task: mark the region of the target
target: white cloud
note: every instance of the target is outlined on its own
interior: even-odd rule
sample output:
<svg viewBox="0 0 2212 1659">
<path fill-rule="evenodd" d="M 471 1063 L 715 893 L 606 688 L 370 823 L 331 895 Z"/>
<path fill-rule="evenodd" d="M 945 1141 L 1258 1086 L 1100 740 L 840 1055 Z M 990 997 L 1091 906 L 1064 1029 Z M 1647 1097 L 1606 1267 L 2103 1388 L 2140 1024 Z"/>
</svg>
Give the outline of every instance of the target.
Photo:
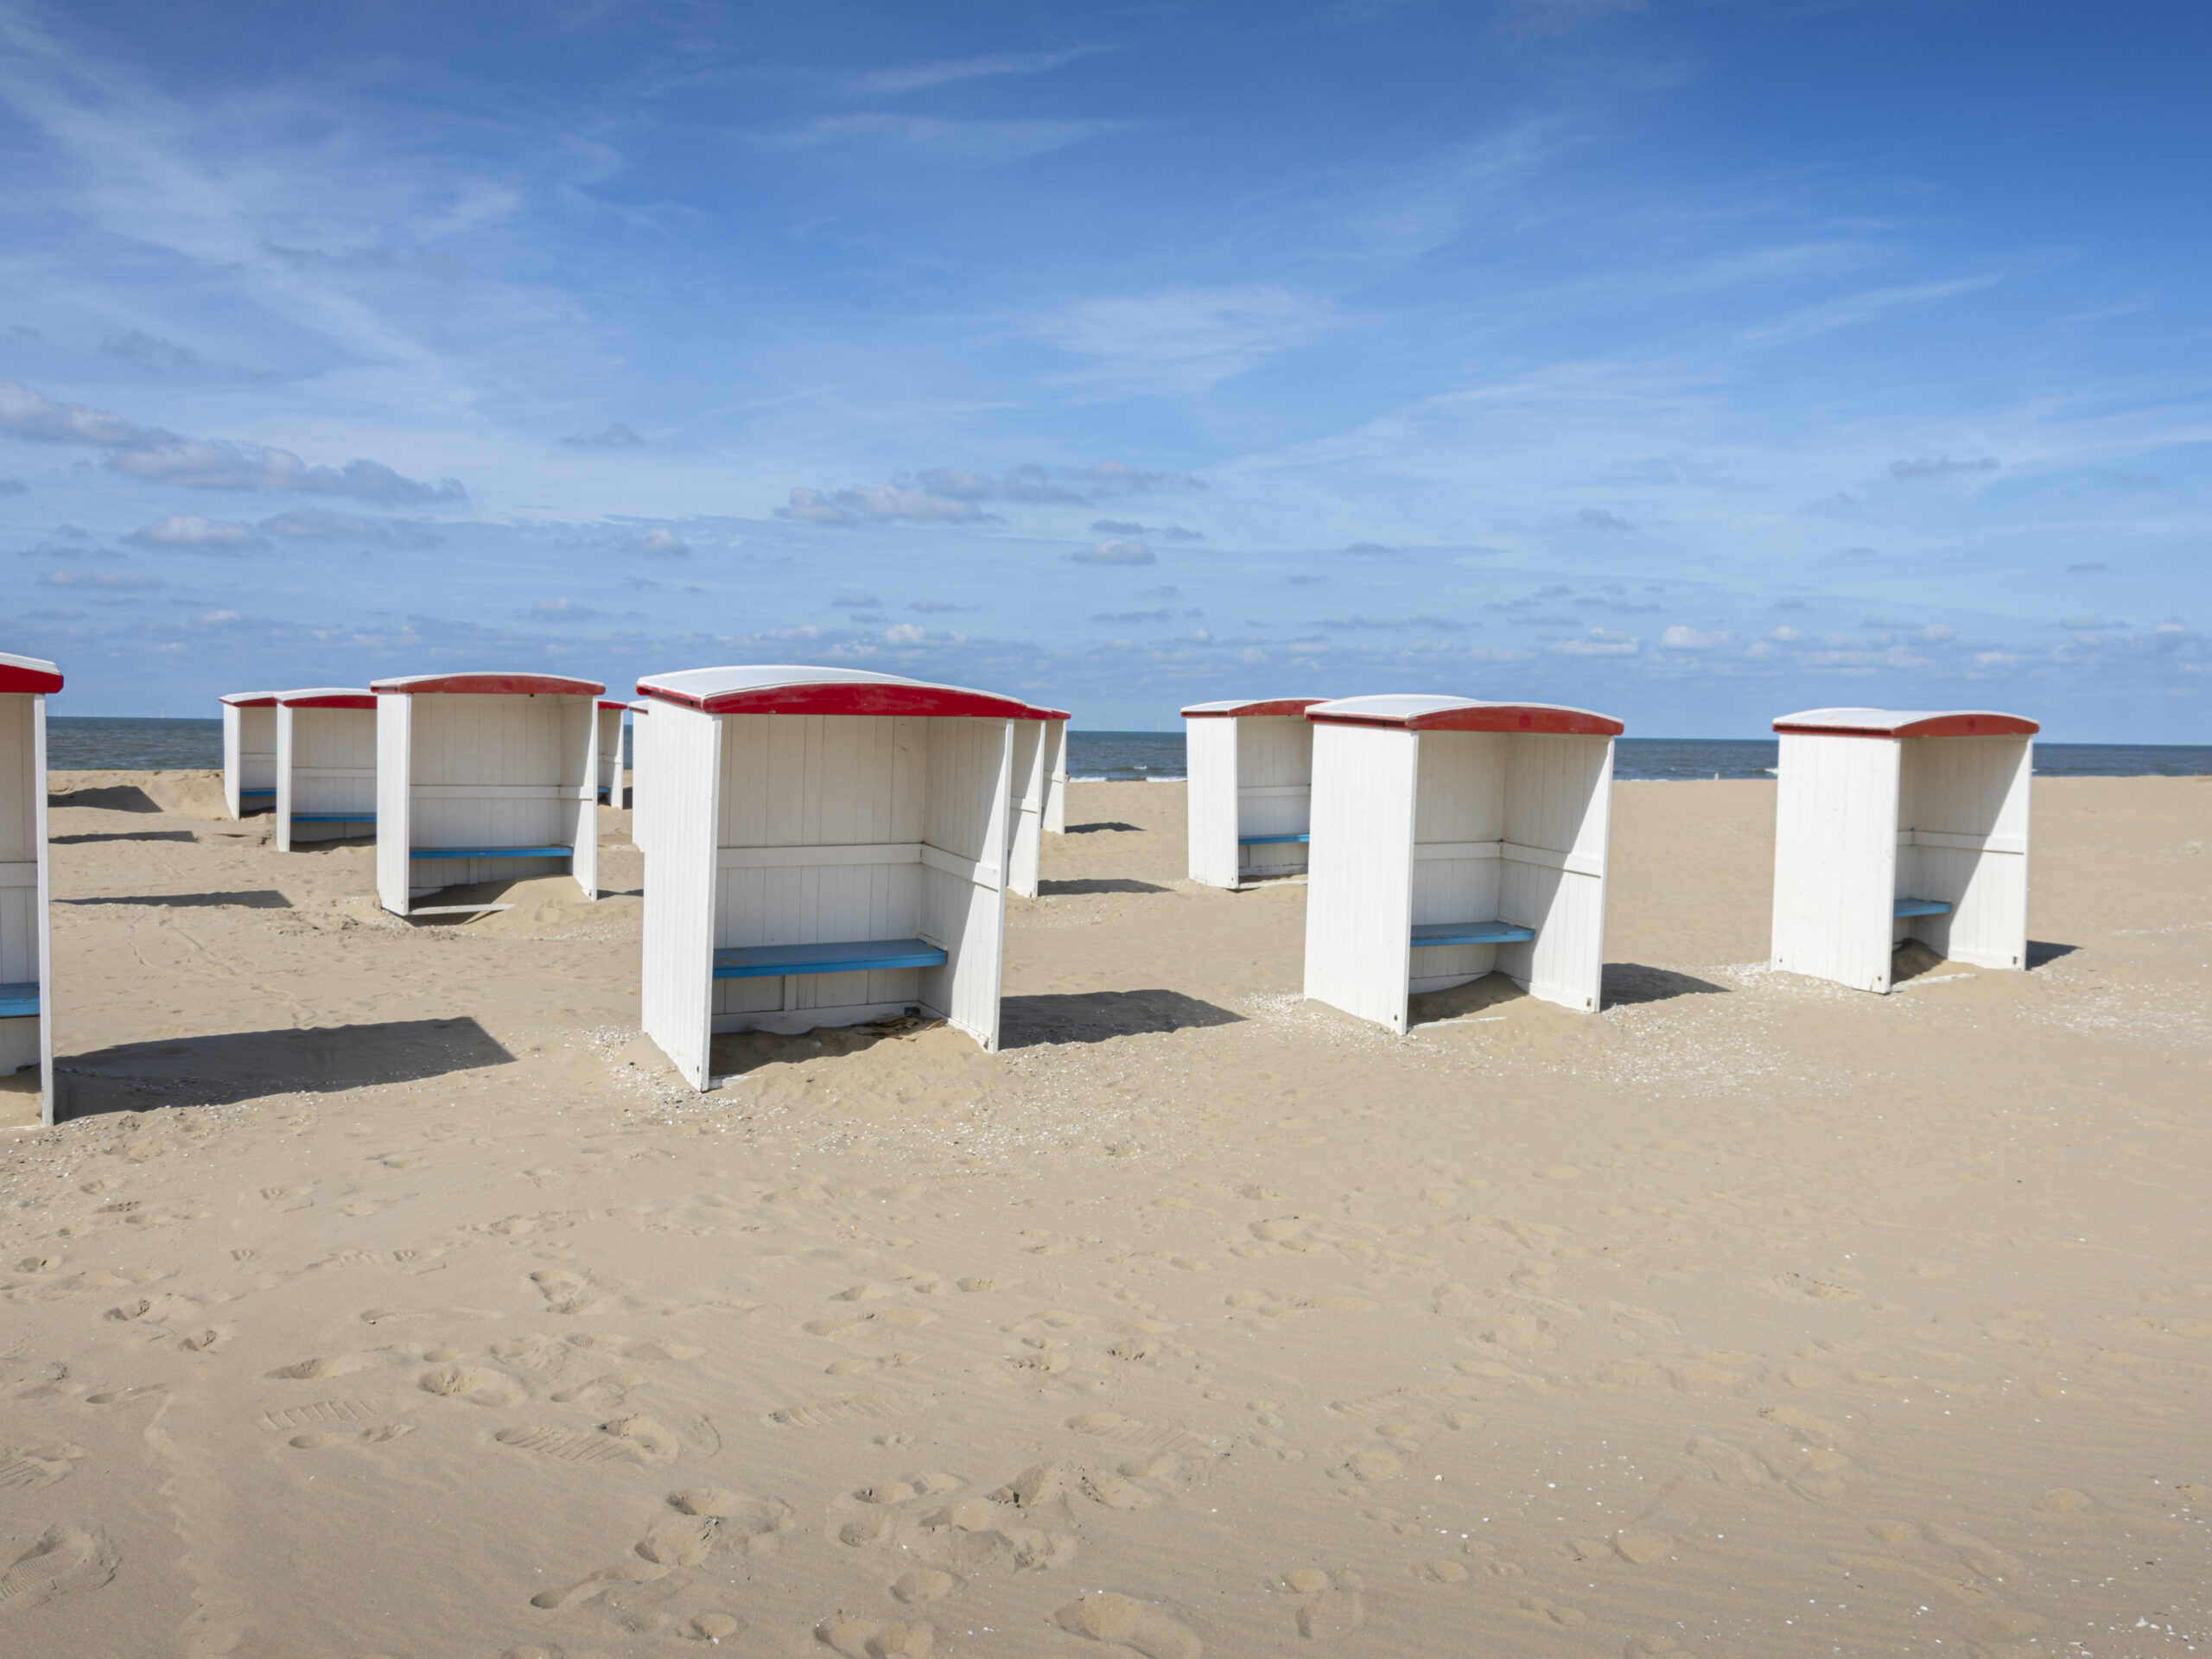
<svg viewBox="0 0 2212 1659">
<path fill-rule="evenodd" d="M 612 449 L 632 448 L 644 444 L 645 441 L 625 423 L 616 422 L 595 433 L 574 435 L 563 437 L 558 442 L 572 448 Z"/>
<path fill-rule="evenodd" d="M 1630 531 L 1636 528 L 1633 523 L 1605 509 L 1586 508 L 1578 512 L 1578 522 L 1586 526 L 1615 531 Z"/>
<path fill-rule="evenodd" d="M 915 646 L 925 643 L 928 634 L 921 626 L 902 622 L 885 629 L 881 637 L 886 644 L 895 646 Z"/>
<path fill-rule="evenodd" d="M 1134 566 L 1149 565 L 1156 563 L 1156 555 L 1144 543 L 1122 539 L 1109 539 L 1071 554 L 1069 557 L 1075 563 L 1095 565 Z"/>
<path fill-rule="evenodd" d="M 648 556 L 678 557 L 688 556 L 690 550 L 689 543 L 675 532 L 664 527 L 657 526 L 631 533 L 623 538 L 620 544 L 624 550 Z"/>
<path fill-rule="evenodd" d="M 1668 626 L 1658 642 L 1663 648 L 1688 651 L 1704 651 L 1716 648 L 1727 643 L 1732 636 L 1726 631 L 1702 632 L 1683 625 Z"/>
<path fill-rule="evenodd" d="M 404 521 L 383 520 L 312 508 L 295 509 L 261 521 L 257 527 L 263 533 L 289 537 L 316 539 L 347 539 L 411 549 L 426 548 L 438 544 L 438 537 L 425 526 Z"/>
<path fill-rule="evenodd" d="M 214 521 L 198 515 L 176 513 L 122 537 L 122 541 L 138 547 L 226 554 L 264 548 L 270 543 L 254 527 L 245 524 Z"/>
<path fill-rule="evenodd" d="M 757 142 L 772 148 L 793 150 L 859 148 L 895 152 L 903 161 L 989 167 L 1026 160 L 1124 129 L 1130 124 L 1109 120 L 968 120 L 878 112 L 819 117 L 799 127 L 759 137 Z"/>
<path fill-rule="evenodd" d="M 1611 633 L 1605 631 L 1592 631 L 1587 637 L 1557 643 L 1551 647 L 1554 652 L 1567 655 L 1627 657 L 1640 654 L 1641 644 L 1640 638 Z"/>
<path fill-rule="evenodd" d="M 1247 372 L 1278 354 L 1316 338 L 1334 322 L 1329 302 L 1275 285 L 1251 283 L 1224 287 L 1168 289 L 1146 295 L 1083 300 L 1036 321 L 1034 332 L 1066 352 L 1093 359 L 1105 378 L 1127 388 L 1195 392 Z"/>
<path fill-rule="evenodd" d="M 1895 478 L 1917 478 L 1954 474 L 1984 474 L 1999 470 L 2002 463 L 1995 457 L 1986 456 L 1967 461 L 1955 461 L 1945 456 L 1895 461 L 1888 467 L 1889 474 Z"/>
<path fill-rule="evenodd" d="M 1084 45 L 1050 51 L 999 54 L 930 62 L 869 72 L 856 78 L 855 89 L 867 94 L 896 94 L 972 79 L 1029 75 L 1047 72 L 1084 57 L 1122 49 L 1106 45 Z"/>
<path fill-rule="evenodd" d="M 27 442 L 96 448 L 109 450 L 108 468 L 133 476 L 182 487 L 245 492 L 276 490 L 344 496 L 394 505 L 459 505 L 467 494 L 457 480 L 445 479 L 435 486 L 404 477 L 380 462 L 358 459 L 341 467 L 311 466 L 296 454 L 266 446 L 227 440 L 196 440 L 79 404 L 58 403 L 18 382 L 0 380 L 0 434 Z"/>
</svg>

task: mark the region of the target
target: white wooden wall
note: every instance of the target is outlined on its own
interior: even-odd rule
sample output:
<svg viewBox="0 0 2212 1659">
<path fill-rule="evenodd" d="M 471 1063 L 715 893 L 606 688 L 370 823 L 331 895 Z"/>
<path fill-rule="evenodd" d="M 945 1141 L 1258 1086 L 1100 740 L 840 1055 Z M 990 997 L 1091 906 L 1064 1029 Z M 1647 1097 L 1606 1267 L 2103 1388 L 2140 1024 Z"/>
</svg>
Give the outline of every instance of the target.
<svg viewBox="0 0 2212 1659">
<path fill-rule="evenodd" d="M 964 719 L 739 715 L 719 717 L 717 785 L 709 948 L 924 938 L 949 952 L 946 967 L 711 981 L 711 1029 L 794 1031 L 864 1021 L 919 1007 L 996 1048 L 1006 887 L 1012 849 L 1014 728 L 1018 722 Z M 699 786 L 670 754 L 663 705 L 653 710 L 648 899 L 666 884 L 681 894 L 686 855 L 664 851 L 699 808 Z"/>
<path fill-rule="evenodd" d="M 597 788 L 607 792 L 609 804 L 620 810 L 624 804 L 620 796 L 622 766 L 621 742 L 623 710 L 617 709 L 598 709 L 596 722 Z"/>
<path fill-rule="evenodd" d="M 1498 918 L 1531 925 L 1520 916 L 1505 916 L 1500 907 L 1510 738 L 1505 734 L 1431 732 L 1419 734 L 1419 767 L 1414 832 L 1411 925 Z M 1448 988 L 1495 970 L 1508 950 L 1526 954 L 1528 946 L 1456 945 L 1414 949 L 1410 956 L 1410 989 L 1418 993 Z"/>
<path fill-rule="evenodd" d="M 642 852 L 647 849 L 650 833 L 647 804 L 651 791 L 645 787 L 649 768 L 648 753 L 652 728 L 651 715 L 632 709 L 630 728 L 629 785 L 629 809 L 632 814 L 632 842 Z"/>
<path fill-rule="evenodd" d="M 1900 743 L 1899 807 L 1895 896 L 1948 900 L 1955 907 L 1949 915 L 1896 918 L 1896 938 L 1919 939 L 1945 957 L 1992 969 L 2025 969 L 2028 857 L 2032 739 L 2023 735 L 1907 738 Z"/>
<path fill-rule="evenodd" d="M 1305 995 L 1401 1033 L 1406 1029 L 1419 739 L 1412 733 L 1323 724 L 1313 727 L 1312 820 L 1304 975 Z M 1198 721 L 1194 726 L 1230 723 Z"/>
<path fill-rule="evenodd" d="M 1771 966 L 1878 993 L 1890 989 L 1898 858 L 1901 743 L 1892 739 L 1783 733 L 1779 738 Z"/>
<path fill-rule="evenodd" d="M 1189 878 L 1194 881 L 1232 890 L 1238 887 L 1238 772 L 1239 721 L 1232 718 L 1199 717 L 1186 720 L 1186 810 Z"/>
<path fill-rule="evenodd" d="M 716 937 L 717 841 L 728 816 L 721 790 L 728 722 L 677 705 L 662 705 L 639 724 L 639 738 L 648 725 L 654 730 L 654 783 L 651 798 L 666 815 L 654 832 L 651 873 L 645 887 L 640 1018 L 644 1028 L 693 1087 L 703 1090 L 710 1084 L 709 1071 L 714 1000 L 719 987 L 710 976 Z"/>
<path fill-rule="evenodd" d="M 412 897 L 456 885 L 556 874 L 568 863 L 587 898 L 596 897 L 596 712 L 594 698 L 582 696 L 425 693 L 421 696 L 378 697 L 378 888 L 387 907 L 399 909 L 385 892 L 387 846 L 409 867 L 405 892 Z M 569 845 L 573 859 L 412 860 L 407 855 L 414 848 Z M 403 752 L 394 754 L 386 743 L 386 724 L 394 702 L 412 703 L 410 715 L 393 731 L 404 734 Z M 395 796 L 407 802 L 399 823 L 390 817 Z M 399 842 L 391 833 L 404 827 L 410 839 Z"/>
<path fill-rule="evenodd" d="M 1044 723 L 1048 786 L 1042 828 L 1046 833 L 1059 835 L 1066 833 L 1066 813 L 1068 778 L 1066 752 L 1067 721 L 1055 721 Z"/>
<path fill-rule="evenodd" d="M 405 694 L 379 694 L 377 698 L 376 861 L 378 899 L 381 907 L 404 917 L 410 911 L 411 888 L 410 849 L 413 834 L 410 758 L 415 698 Z"/>
<path fill-rule="evenodd" d="M 1013 721 L 1014 741 L 1010 778 L 1013 839 L 1007 881 L 1008 890 L 1033 899 L 1039 895 L 1045 811 L 1050 788 L 1049 759 L 1046 738 L 1048 723 L 1033 721 Z"/>
<path fill-rule="evenodd" d="M 40 1012 L 37 1017 L 0 1020 L 0 1075 L 35 1065 L 41 1068 L 41 1122 L 54 1122 L 52 1050 L 53 1002 L 48 910 L 44 697 L 39 694 L 0 694 L 0 983 L 35 983 L 39 988 Z"/>
<path fill-rule="evenodd" d="M 1240 836 L 1307 832 L 1309 829 L 1313 725 L 1302 716 L 1250 716 L 1211 722 L 1236 727 L 1236 834 Z M 1288 842 L 1238 848 L 1239 880 L 1298 873 L 1307 867 L 1310 849 L 1306 843 Z"/>
<path fill-rule="evenodd" d="M 276 709 L 272 706 L 240 706 L 224 703 L 226 798 L 234 817 L 242 817 L 246 810 L 264 810 L 268 804 L 265 797 L 243 803 L 241 797 L 245 791 L 273 789 L 276 785 Z"/>
<path fill-rule="evenodd" d="M 1584 1012 L 1596 1012 L 1601 1001 L 1613 750 L 1610 737 L 1506 734 L 1508 758 L 1498 918 L 1535 929 L 1534 942 L 1498 947 L 1498 967 L 1534 996 Z"/>
<path fill-rule="evenodd" d="M 276 842 L 278 851 L 289 851 L 294 843 L 361 837 L 369 827 L 359 824 L 292 824 L 293 813 L 374 812 L 377 804 L 376 776 L 377 714 L 372 709 L 278 706 L 276 712 Z"/>
</svg>

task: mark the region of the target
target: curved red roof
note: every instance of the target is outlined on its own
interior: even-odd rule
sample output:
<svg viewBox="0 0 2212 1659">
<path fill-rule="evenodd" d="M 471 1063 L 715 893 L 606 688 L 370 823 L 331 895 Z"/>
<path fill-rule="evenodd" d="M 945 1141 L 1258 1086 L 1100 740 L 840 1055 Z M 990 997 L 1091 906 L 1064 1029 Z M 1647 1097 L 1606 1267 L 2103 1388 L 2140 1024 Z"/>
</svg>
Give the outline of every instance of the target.
<svg viewBox="0 0 2212 1659">
<path fill-rule="evenodd" d="M 221 695 L 218 701 L 226 705 L 242 708 L 274 706 L 282 694 L 271 691 L 255 691 Z"/>
<path fill-rule="evenodd" d="M 639 695 L 712 714 L 782 714 L 1042 719 L 1052 716 L 1021 701 L 986 692 L 865 671 L 793 665 L 744 665 L 671 672 L 637 682 Z"/>
<path fill-rule="evenodd" d="M 1777 718 L 1772 726 L 1777 733 L 1884 738 L 2031 735 L 2040 732 L 2039 722 L 2024 716 L 1986 710 L 1897 710 L 1862 708 L 1840 708 L 1809 710 Z"/>
<path fill-rule="evenodd" d="M 371 690 L 378 694 L 453 694 L 600 696 L 606 690 L 604 683 L 556 675 L 487 671 L 428 675 L 394 677 L 372 681 Z"/>
<path fill-rule="evenodd" d="M 1046 721 L 1065 721 L 1071 717 L 1068 711 L 1032 706 L 1027 712 L 1025 718 Z"/>
<path fill-rule="evenodd" d="M 0 652 L 0 693 L 44 694 L 62 690 L 63 677 L 54 664 L 45 660 Z"/>
<path fill-rule="evenodd" d="M 1624 722 L 1611 716 L 1570 706 L 1529 702 L 1491 702 L 1429 695 L 1382 695 L 1333 701 L 1307 709 L 1306 718 L 1315 722 L 1415 731 L 1500 732 L 1616 737 L 1624 730 Z"/>
<path fill-rule="evenodd" d="M 295 708 L 325 708 L 373 710 L 377 705 L 375 696 L 366 689 L 327 687 L 302 690 L 278 694 L 276 700 L 281 706 Z"/>
<path fill-rule="evenodd" d="M 596 706 L 602 710 L 626 710 L 630 706 L 628 702 L 613 699 L 601 698 Z"/>
<path fill-rule="evenodd" d="M 1185 719 L 1291 716 L 1301 715 L 1310 708 L 1331 700 L 1324 698 L 1295 697 L 1253 700 L 1224 700 L 1195 704 L 1185 708 L 1179 712 Z"/>
</svg>

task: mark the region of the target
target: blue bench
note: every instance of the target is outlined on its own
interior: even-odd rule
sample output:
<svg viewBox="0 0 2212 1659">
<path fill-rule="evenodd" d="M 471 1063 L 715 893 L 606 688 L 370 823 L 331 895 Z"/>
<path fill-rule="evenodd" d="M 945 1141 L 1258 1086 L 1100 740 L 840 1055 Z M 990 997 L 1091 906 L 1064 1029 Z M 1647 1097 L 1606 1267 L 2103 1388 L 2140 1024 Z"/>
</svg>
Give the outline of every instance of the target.
<svg viewBox="0 0 2212 1659">
<path fill-rule="evenodd" d="M 523 848 L 416 848 L 410 850 L 410 859 L 441 861 L 488 859 L 573 858 L 574 848 L 565 845 Z"/>
<path fill-rule="evenodd" d="M 40 988 L 37 981 L 0 984 L 0 1018 L 35 1017 L 40 1010 Z"/>
<path fill-rule="evenodd" d="M 296 823 L 373 823 L 377 821 L 374 812 L 358 812 L 354 813 L 293 813 L 290 822 Z"/>
<path fill-rule="evenodd" d="M 1948 901 L 1907 898 L 1894 900 L 1893 916 L 1898 918 L 1949 914 L 1955 906 Z"/>
<path fill-rule="evenodd" d="M 1416 949 L 1454 945 L 1491 944 L 1530 942 L 1535 938 L 1533 929 L 1493 920 L 1461 923 L 1417 925 L 1412 928 L 1412 946 Z"/>
<path fill-rule="evenodd" d="M 947 951 L 917 938 L 902 939 L 721 948 L 713 951 L 713 978 L 722 979 L 773 976 L 944 966 L 948 960 Z"/>
<path fill-rule="evenodd" d="M 241 798 L 273 798 L 276 791 L 274 788 L 264 789 L 242 789 L 238 791 Z"/>
<path fill-rule="evenodd" d="M 1238 837 L 1238 845 L 1243 846 L 1310 842 L 1310 833 L 1276 834 L 1242 836 Z"/>
</svg>

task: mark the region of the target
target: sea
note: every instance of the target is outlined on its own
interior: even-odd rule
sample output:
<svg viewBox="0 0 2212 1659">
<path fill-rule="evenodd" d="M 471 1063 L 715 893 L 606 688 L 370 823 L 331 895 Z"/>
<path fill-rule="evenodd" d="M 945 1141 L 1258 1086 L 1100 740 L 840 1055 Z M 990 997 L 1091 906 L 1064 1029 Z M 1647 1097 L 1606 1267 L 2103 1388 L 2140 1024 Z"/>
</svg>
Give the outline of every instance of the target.
<svg viewBox="0 0 2212 1659">
<path fill-rule="evenodd" d="M 213 769 L 221 766 L 220 720 L 55 716 L 48 720 L 48 765 L 54 770 L 145 770 Z M 1770 778 L 1777 761 L 1776 741 L 1622 738 L 1616 742 L 1616 777 L 1625 781 Z M 1071 778 L 1084 781 L 1176 781 L 1186 777 L 1185 741 L 1181 732 L 1069 731 L 1068 766 Z M 2072 744 L 2037 741 L 2034 768 L 2039 776 L 2212 775 L 2212 745 L 2177 746 Z"/>
</svg>

